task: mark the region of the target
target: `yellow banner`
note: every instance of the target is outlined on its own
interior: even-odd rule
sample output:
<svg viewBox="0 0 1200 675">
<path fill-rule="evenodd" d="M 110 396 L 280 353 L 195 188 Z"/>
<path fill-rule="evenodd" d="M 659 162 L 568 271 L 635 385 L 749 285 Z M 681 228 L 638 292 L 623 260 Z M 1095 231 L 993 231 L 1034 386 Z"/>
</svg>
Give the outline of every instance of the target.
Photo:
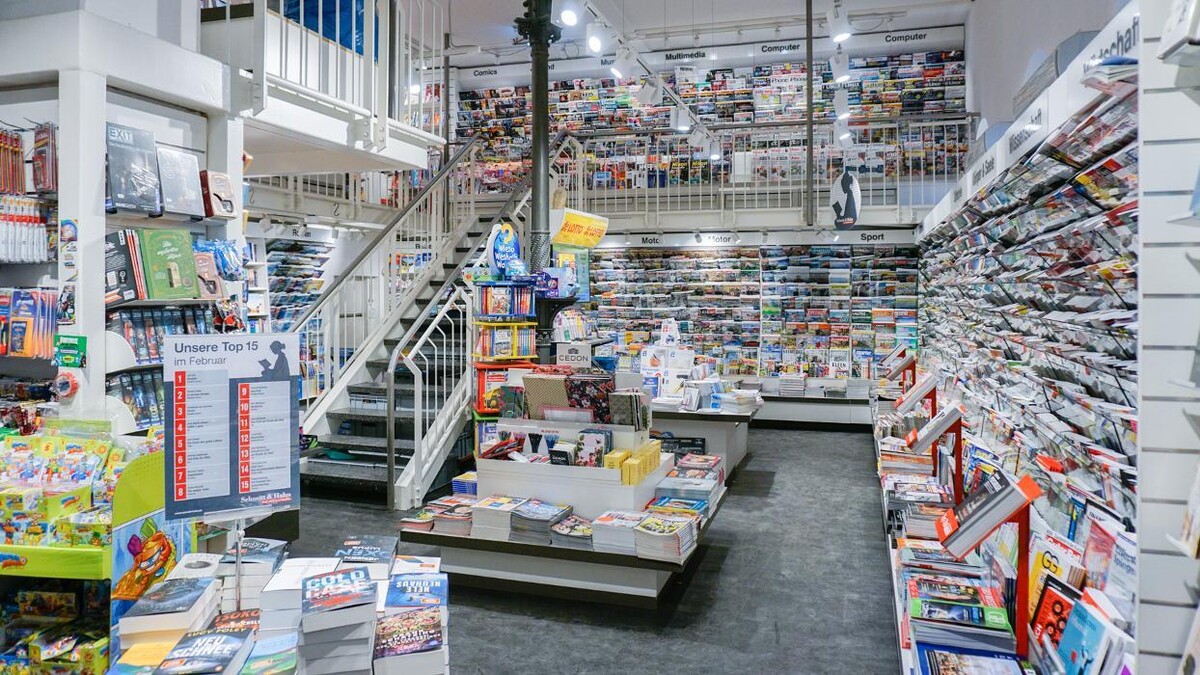
<svg viewBox="0 0 1200 675">
<path fill-rule="evenodd" d="M 556 218 L 560 211 L 552 211 L 552 223 L 560 223 L 555 230 L 551 240 L 553 244 L 573 246 L 583 248 L 593 248 L 598 244 L 607 232 L 609 222 L 607 218 L 571 209 L 563 209 L 561 219 Z"/>
</svg>

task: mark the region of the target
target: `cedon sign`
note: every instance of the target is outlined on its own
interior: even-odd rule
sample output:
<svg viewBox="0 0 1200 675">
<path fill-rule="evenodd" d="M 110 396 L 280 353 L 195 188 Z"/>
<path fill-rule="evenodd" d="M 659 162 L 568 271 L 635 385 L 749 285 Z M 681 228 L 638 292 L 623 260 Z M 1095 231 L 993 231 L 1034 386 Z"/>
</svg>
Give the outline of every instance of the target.
<svg viewBox="0 0 1200 675">
<path fill-rule="evenodd" d="M 551 244 L 571 246 L 582 248 L 592 248 L 598 245 L 606 233 L 608 228 L 609 220 L 604 217 L 572 209 L 553 209 L 550 214 L 551 228 Z"/>
</svg>

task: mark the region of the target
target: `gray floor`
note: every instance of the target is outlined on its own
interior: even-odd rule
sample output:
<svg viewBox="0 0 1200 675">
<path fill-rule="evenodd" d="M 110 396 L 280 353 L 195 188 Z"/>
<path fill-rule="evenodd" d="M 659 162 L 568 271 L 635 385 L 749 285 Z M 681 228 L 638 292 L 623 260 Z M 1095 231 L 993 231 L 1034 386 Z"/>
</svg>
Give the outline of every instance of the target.
<svg viewBox="0 0 1200 675">
<path fill-rule="evenodd" d="M 867 434 L 803 431 L 753 430 L 749 438 L 750 453 L 698 552 L 699 562 L 691 576 L 680 581 L 658 613 L 468 589 L 452 589 L 450 615 L 451 664 L 454 675 L 492 674 L 595 673 L 768 673 L 889 674 L 899 672 L 889 576 L 870 438 Z M 342 534 L 395 531 L 395 516 L 372 507 L 306 498 L 301 512 L 301 539 L 293 546 L 293 555 L 322 555 Z M 436 550 L 402 544 L 402 550 L 416 554 Z"/>
</svg>

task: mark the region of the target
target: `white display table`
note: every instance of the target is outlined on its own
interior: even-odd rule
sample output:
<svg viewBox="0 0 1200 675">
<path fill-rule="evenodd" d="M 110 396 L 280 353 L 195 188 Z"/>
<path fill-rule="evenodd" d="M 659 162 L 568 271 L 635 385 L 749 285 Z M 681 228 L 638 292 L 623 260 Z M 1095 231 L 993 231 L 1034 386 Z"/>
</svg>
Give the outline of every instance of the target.
<svg viewBox="0 0 1200 675">
<path fill-rule="evenodd" d="M 747 449 L 748 425 L 758 414 L 759 410 L 749 413 L 734 413 L 706 410 L 692 412 L 657 406 L 653 406 L 653 430 L 670 434 L 677 438 L 703 438 L 705 442 L 705 453 L 722 457 L 726 468 L 726 482 L 735 471 L 746 455 Z"/>
</svg>

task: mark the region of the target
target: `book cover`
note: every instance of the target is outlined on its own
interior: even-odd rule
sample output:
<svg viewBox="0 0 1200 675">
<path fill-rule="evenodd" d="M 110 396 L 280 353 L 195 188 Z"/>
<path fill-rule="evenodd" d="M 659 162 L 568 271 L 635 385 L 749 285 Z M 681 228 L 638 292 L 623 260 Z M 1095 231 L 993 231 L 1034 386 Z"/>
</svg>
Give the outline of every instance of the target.
<svg viewBox="0 0 1200 675">
<path fill-rule="evenodd" d="M 246 609 L 219 614 L 209 623 L 208 628 L 228 631 L 247 630 L 257 630 L 260 622 L 260 609 Z"/>
<path fill-rule="evenodd" d="M 191 235 L 188 231 L 146 229 L 139 232 L 139 238 L 148 295 L 149 299 L 190 299 L 199 297 L 198 281 Z"/>
<path fill-rule="evenodd" d="M 138 643 L 128 647 L 108 672 L 108 675 L 151 675 L 172 650 L 176 643 L 172 641 Z"/>
<path fill-rule="evenodd" d="M 199 553 L 189 553 L 182 556 L 174 568 L 168 576 L 168 579 L 185 578 L 193 577 L 198 578 L 211 578 L 216 576 L 218 565 L 222 557 L 221 554 Z"/>
<path fill-rule="evenodd" d="M 224 280 L 219 275 L 215 258 L 212 252 L 195 252 L 193 256 L 197 279 L 197 285 L 200 298 L 217 299 L 225 297 L 226 291 Z"/>
<path fill-rule="evenodd" d="M 440 558 L 434 557 L 403 555 L 396 555 L 391 571 L 393 575 L 404 574 L 415 574 L 438 573 L 440 570 Z"/>
<path fill-rule="evenodd" d="M 242 564 L 264 564 L 269 565 L 273 568 L 282 558 L 287 545 L 287 541 L 251 537 L 247 537 L 242 540 L 241 546 Z M 237 546 L 228 549 L 221 560 L 222 565 L 236 563 Z"/>
<path fill-rule="evenodd" d="M 250 630 L 230 631 L 208 629 L 186 633 L 169 653 L 155 671 L 155 675 L 194 675 L 227 672 L 237 665 L 239 655 L 243 654 L 253 636 Z"/>
<path fill-rule="evenodd" d="M 1028 664 L 1010 655 L 990 652 L 923 644 L 917 643 L 916 648 L 916 661 L 919 666 L 921 675 L 1035 675 L 1034 669 Z"/>
<path fill-rule="evenodd" d="M 436 607 L 420 607 L 401 612 L 381 618 L 377 621 L 374 655 L 375 660 L 438 649 L 444 645 L 441 620 L 441 610 Z"/>
<path fill-rule="evenodd" d="M 174 148 L 161 146 L 157 148 L 158 165 L 161 189 L 163 211 L 180 214 L 200 219 L 205 215 L 198 159 L 194 154 Z"/>
<path fill-rule="evenodd" d="M 304 616 L 366 604 L 375 604 L 377 600 L 377 588 L 365 568 L 351 568 L 307 577 L 303 580 L 302 613 Z"/>
<path fill-rule="evenodd" d="M 1042 644 L 1044 635 L 1056 648 L 1060 642 L 1072 609 L 1080 597 L 1080 592 L 1053 575 L 1046 577 L 1042 592 L 1030 621 L 1034 638 L 1038 644 Z"/>
<path fill-rule="evenodd" d="M 1057 654 L 1070 672 L 1085 675 L 1092 675 L 1098 672 L 1108 650 L 1109 638 L 1109 629 L 1106 622 L 1094 609 L 1083 603 L 1076 603 L 1072 609 L 1063 630 L 1058 644 Z"/>
<path fill-rule="evenodd" d="M 253 647 L 241 670 L 239 675 L 290 675 L 298 672 L 301 668 L 298 644 L 299 636 L 296 632 L 282 635 L 259 639 Z"/>
<path fill-rule="evenodd" d="M 445 606 L 448 602 L 448 580 L 447 575 L 440 573 L 434 574 L 401 574 L 393 575 L 389 580 L 385 603 L 387 607 L 408 607 Z"/>
<path fill-rule="evenodd" d="M 923 600 L 919 598 L 909 598 L 909 616 L 915 620 L 925 620 L 963 625 L 996 630 L 1011 631 L 1006 611 L 999 607 L 987 607 L 937 600 Z"/>
<path fill-rule="evenodd" d="M 397 537 L 377 535 L 362 535 L 345 538 L 337 548 L 332 555 L 339 558 L 348 563 L 391 563 L 396 548 L 399 541 Z"/>
<path fill-rule="evenodd" d="M 137 601 L 123 616 L 127 618 L 142 616 L 187 612 L 205 595 L 206 591 L 215 581 L 209 578 L 177 578 L 164 580 L 147 591 Z"/>
<path fill-rule="evenodd" d="M 105 237 L 105 304 L 107 305 L 139 299 L 137 284 L 134 277 L 135 271 L 130 244 L 130 237 L 137 237 L 133 230 L 123 229 L 108 233 Z"/>
<path fill-rule="evenodd" d="M 154 214 L 162 212 L 158 159 L 153 132 L 112 123 L 107 124 L 107 147 L 108 181 L 113 207 L 117 209 L 128 209 Z"/>
</svg>

